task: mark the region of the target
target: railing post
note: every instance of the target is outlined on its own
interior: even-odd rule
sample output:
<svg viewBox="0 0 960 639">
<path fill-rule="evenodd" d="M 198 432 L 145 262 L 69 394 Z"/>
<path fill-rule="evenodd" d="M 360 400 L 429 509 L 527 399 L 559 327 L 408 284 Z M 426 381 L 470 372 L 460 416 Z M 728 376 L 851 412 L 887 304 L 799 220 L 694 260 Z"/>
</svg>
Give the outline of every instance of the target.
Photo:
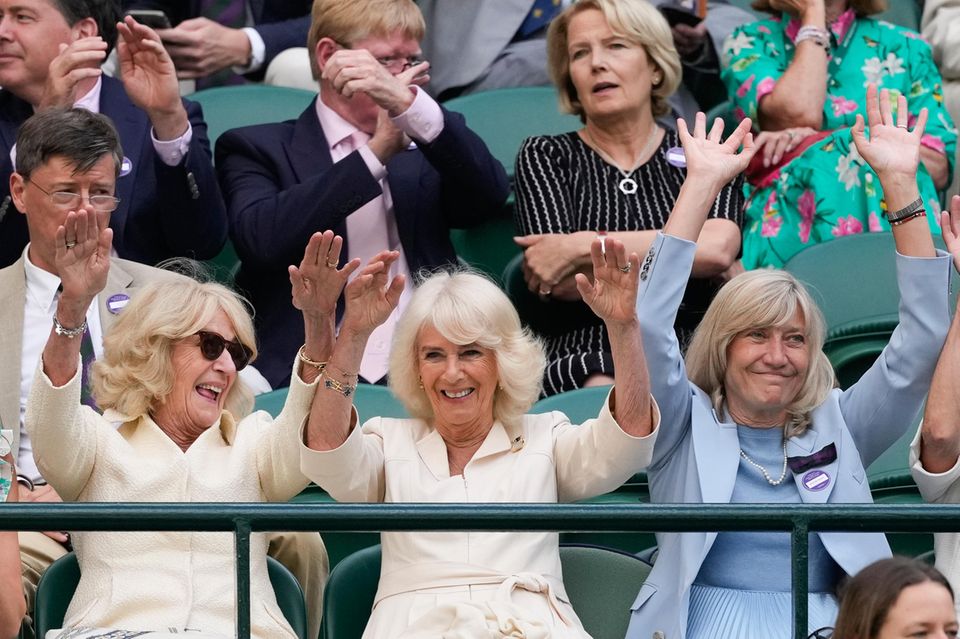
<svg viewBox="0 0 960 639">
<path fill-rule="evenodd" d="M 793 521 L 792 540 L 792 579 L 794 630 L 794 639 L 806 639 L 808 627 L 808 581 L 809 529 L 807 520 L 798 518 Z"/>
<path fill-rule="evenodd" d="M 235 524 L 236 578 L 237 584 L 237 635 L 239 639 L 250 639 L 251 627 L 250 594 L 250 541 L 251 527 L 249 521 L 245 519 L 236 519 Z"/>
</svg>

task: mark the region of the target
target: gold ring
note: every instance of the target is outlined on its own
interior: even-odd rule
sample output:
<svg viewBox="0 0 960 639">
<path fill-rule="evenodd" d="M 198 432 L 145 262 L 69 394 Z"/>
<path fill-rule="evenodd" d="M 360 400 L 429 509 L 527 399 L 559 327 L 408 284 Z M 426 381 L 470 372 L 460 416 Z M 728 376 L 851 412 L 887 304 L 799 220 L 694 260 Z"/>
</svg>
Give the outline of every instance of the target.
<svg viewBox="0 0 960 639">
<path fill-rule="evenodd" d="M 337 268 L 339 262 L 327 260 L 326 262 L 326 266 L 330 268 Z"/>
<path fill-rule="evenodd" d="M 630 272 L 632 268 L 632 264 L 628 262 L 625 266 L 619 267 L 617 269 L 623 273 L 628 273 Z"/>
</svg>

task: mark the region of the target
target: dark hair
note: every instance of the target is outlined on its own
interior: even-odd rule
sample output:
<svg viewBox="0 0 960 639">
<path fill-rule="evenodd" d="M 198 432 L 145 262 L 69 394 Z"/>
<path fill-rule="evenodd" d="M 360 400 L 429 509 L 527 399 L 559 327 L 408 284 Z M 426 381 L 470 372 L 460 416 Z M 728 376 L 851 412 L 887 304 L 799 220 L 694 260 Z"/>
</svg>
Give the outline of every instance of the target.
<svg viewBox="0 0 960 639">
<path fill-rule="evenodd" d="M 930 581 L 942 585 L 950 594 L 953 600 L 954 593 L 948 581 L 936 568 L 922 561 L 905 557 L 894 557 L 874 562 L 849 579 L 840 589 L 840 605 L 832 639 L 875 639 L 879 634 L 889 611 L 905 588 Z"/>
<path fill-rule="evenodd" d="M 119 175 L 122 153 L 119 137 L 113 125 L 107 117 L 81 108 L 57 108 L 39 111 L 24 122 L 19 129 L 16 144 L 15 170 L 27 180 L 32 171 L 43 165 L 53 157 L 58 156 L 66 158 L 78 173 L 86 172 L 106 155 L 110 155 L 114 161 L 117 176 Z"/>
<path fill-rule="evenodd" d="M 858 17 L 862 17 L 883 12 L 887 9 L 887 0 L 850 0 L 849 5 L 854 11 Z M 770 0 L 754 0 L 751 5 L 753 9 L 769 13 L 780 16 L 780 12 L 771 6 Z"/>
<path fill-rule="evenodd" d="M 116 25 L 121 16 L 121 9 L 119 0 L 50 0 L 52 5 L 56 8 L 71 26 L 86 18 L 92 18 L 97 24 L 98 33 L 108 45 L 107 50 L 108 56 L 116 44 L 118 33 Z"/>
</svg>

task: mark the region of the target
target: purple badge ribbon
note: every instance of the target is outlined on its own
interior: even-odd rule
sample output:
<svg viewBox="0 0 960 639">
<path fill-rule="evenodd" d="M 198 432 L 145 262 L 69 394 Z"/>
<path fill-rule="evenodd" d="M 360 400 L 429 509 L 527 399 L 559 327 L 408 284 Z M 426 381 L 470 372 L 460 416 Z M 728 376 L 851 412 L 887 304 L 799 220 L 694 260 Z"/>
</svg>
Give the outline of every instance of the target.
<svg viewBox="0 0 960 639">
<path fill-rule="evenodd" d="M 808 456 L 802 456 L 788 457 L 787 462 L 789 467 L 795 475 L 815 467 L 828 465 L 837 459 L 836 447 L 834 443 L 830 444 Z"/>
</svg>

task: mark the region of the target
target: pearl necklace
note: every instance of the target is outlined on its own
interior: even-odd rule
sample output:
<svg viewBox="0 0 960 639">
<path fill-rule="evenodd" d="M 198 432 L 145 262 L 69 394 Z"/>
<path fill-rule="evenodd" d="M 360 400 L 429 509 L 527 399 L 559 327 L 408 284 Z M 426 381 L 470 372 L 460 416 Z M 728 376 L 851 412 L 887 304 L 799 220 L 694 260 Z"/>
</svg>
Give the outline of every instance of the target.
<svg viewBox="0 0 960 639">
<path fill-rule="evenodd" d="M 624 170 L 602 149 L 595 139 L 590 131 L 589 127 L 584 128 L 585 134 L 591 146 L 601 157 L 604 161 L 613 166 L 621 173 L 622 177 L 618 185 L 619 190 L 626 195 L 631 195 L 636 193 L 638 189 L 638 184 L 631 176 L 643 163 L 651 149 L 658 139 L 661 130 L 659 126 L 655 124 L 652 131 L 638 157 L 639 161 L 629 170 Z"/>
<path fill-rule="evenodd" d="M 783 467 L 781 475 L 777 480 L 773 480 L 766 469 L 760 464 L 751 459 L 741 448 L 739 452 L 742 459 L 759 470 L 767 482 L 772 486 L 778 486 L 786 479 L 788 465 L 786 449 L 787 445 L 785 438 L 782 443 L 783 455 Z"/>
</svg>

